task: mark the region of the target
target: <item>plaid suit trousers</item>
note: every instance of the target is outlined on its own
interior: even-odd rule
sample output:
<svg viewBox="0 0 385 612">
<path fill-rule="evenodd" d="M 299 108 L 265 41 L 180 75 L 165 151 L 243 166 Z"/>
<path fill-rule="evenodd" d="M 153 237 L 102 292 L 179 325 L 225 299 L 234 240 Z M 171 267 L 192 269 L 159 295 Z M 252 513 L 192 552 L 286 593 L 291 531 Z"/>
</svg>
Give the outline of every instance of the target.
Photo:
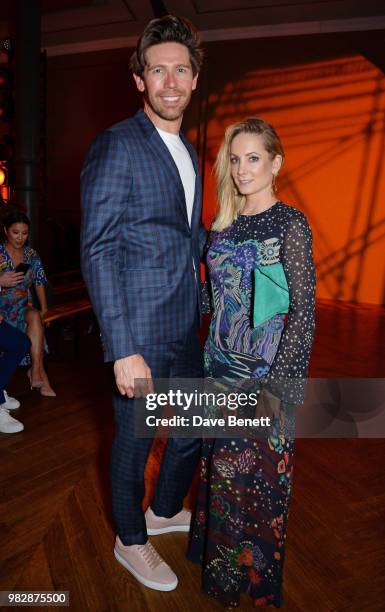
<svg viewBox="0 0 385 612">
<path fill-rule="evenodd" d="M 134 437 L 134 423 L 133 400 L 121 395 L 116 392 L 113 398 L 116 428 L 112 449 L 111 464 L 112 506 L 114 519 L 119 537 L 124 545 L 143 544 L 148 540 L 142 504 L 145 491 L 144 482 L 144 471 L 152 440 Z M 182 509 L 182 504 L 190 486 L 200 454 L 200 439 L 190 439 L 170 438 L 167 443 L 160 470 L 151 507 L 157 516 L 171 517 Z M 151 369 L 153 378 L 200 378 L 203 374 L 202 353 L 196 328 L 189 333 L 185 342 L 172 342 L 163 344 L 140 346 L 139 351 Z"/>
</svg>

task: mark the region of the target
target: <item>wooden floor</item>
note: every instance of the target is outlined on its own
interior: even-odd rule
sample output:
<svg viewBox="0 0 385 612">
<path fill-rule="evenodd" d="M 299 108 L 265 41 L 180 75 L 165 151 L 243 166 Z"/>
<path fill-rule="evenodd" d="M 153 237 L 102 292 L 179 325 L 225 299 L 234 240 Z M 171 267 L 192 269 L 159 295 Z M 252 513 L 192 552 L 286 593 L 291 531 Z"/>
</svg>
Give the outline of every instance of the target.
<svg viewBox="0 0 385 612">
<path fill-rule="evenodd" d="M 69 590 L 70 610 L 84 612 L 125 611 L 167 611 L 187 612 L 223 610 L 222 606 L 201 593 L 199 568 L 185 560 L 186 534 L 173 534 L 152 538 L 157 548 L 178 574 L 181 583 L 176 590 L 166 594 L 143 588 L 115 561 L 112 552 L 114 536 L 110 518 L 108 482 L 108 459 L 113 427 L 108 372 L 102 364 L 95 337 L 83 337 L 79 359 L 73 359 L 65 342 L 61 342 L 61 355 L 50 362 L 50 376 L 58 395 L 57 399 L 46 398 L 28 390 L 24 371 L 20 369 L 9 388 L 22 400 L 22 407 L 14 414 L 26 424 L 24 433 L 0 436 L 0 590 Z M 377 612 L 385 610 L 385 439 L 299 439 L 296 444 L 293 496 L 289 524 L 285 573 L 283 612 Z M 374 307 L 355 308 L 324 302 L 319 307 L 317 333 L 311 368 L 312 376 L 384 377 L 385 369 L 385 311 Z M 152 453 L 147 470 L 147 501 L 156 475 L 161 449 L 158 445 Z M 241 611 L 254 609 L 246 594 L 242 599 Z"/>
</svg>

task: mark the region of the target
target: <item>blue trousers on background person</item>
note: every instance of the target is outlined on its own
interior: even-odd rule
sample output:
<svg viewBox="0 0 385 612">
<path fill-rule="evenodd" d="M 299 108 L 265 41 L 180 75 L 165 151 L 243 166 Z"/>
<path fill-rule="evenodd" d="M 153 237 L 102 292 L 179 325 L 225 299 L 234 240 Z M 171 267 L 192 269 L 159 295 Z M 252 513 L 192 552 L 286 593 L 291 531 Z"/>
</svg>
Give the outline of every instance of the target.
<svg viewBox="0 0 385 612">
<path fill-rule="evenodd" d="M 6 401 L 4 394 L 4 390 L 11 377 L 22 359 L 29 350 L 31 345 L 28 336 L 16 328 L 2 320 L 0 323 L 0 405 Z"/>
</svg>

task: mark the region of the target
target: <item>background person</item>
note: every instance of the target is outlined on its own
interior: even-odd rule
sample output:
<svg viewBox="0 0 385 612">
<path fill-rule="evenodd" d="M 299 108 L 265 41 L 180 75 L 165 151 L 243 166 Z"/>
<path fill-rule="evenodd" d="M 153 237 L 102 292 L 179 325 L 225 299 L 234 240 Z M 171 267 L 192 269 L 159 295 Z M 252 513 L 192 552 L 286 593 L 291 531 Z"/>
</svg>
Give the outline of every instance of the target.
<svg viewBox="0 0 385 612">
<path fill-rule="evenodd" d="M 14 271 L 19 264 L 25 264 L 29 267 L 16 285 L 4 289 L 0 295 L 0 313 L 6 322 L 27 334 L 31 342 L 30 356 L 31 360 L 31 367 L 28 372 L 31 388 L 39 389 L 41 394 L 45 396 L 55 396 L 44 367 L 44 332 L 43 323 L 47 308 L 45 286 L 47 279 L 40 258 L 35 250 L 26 245 L 29 233 L 30 222 L 28 218 L 22 211 L 12 210 L 5 215 L 3 226 L 3 241 L 0 245 L 0 271 Z M 33 284 L 35 288 L 37 297 L 40 304 L 40 311 L 33 307 L 30 290 Z"/>
<path fill-rule="evenodd" d="M 12 326 L 7 324 L 0 313 L 0 433 L 14 433 L 24 430 L 23 424 L 9 414 L 9 410 L 18 408 L 20 404 L 16 399 L 8 396 L 5 390 L 5 388 L 18 365 L 30 348 L 30 341 L 26 335 Z M 13 287 L 22 281 L 23 275 L 12 271 L 0 273 L 0 296 L 5 287 Z"/>
</svg>

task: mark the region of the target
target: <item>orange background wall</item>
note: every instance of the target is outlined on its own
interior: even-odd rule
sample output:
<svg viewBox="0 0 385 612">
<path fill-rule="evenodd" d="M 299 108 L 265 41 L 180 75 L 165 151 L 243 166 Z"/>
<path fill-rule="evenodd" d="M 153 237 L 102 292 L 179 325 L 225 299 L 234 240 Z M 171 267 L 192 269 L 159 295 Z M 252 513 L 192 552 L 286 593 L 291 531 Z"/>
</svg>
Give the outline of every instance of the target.
<svg viewBox="0 0 385 612">
<path fill-rule="evenodd" d="M 278 183 L 280 199 L 301 209 L 307 215 L 313 230 L 314 248 L 318 279 L 317 297 L 385 304 L 385 183 L 383 157 L 385 133 L 385 76 L 381 64 L 380 37 L 372 33 L 371 40 L 363 35 L 335 35 L 208 44 L 206 53 L 207 57 L 199 88 L 185 117 L 184 129 L 197 147 L 201 158 L 204 187 L 203 219 L 208 227 L 215 211 L 215 190 L 211 174 L 212 165 L 225 129 L 229 124 L 251 115 L 263 117 L 274 125 L 281 137 L 286 153 L 286 162 Z M 78 174 L 87 145 L 99 131 L 134 112 L 141 102 L 125 72 L 129 51 L 120 50 L 51 59 L 48 64 L 48 120 L 49 200 L 56 209 L 56 214 L 79 220 Z"/>
</svg>

